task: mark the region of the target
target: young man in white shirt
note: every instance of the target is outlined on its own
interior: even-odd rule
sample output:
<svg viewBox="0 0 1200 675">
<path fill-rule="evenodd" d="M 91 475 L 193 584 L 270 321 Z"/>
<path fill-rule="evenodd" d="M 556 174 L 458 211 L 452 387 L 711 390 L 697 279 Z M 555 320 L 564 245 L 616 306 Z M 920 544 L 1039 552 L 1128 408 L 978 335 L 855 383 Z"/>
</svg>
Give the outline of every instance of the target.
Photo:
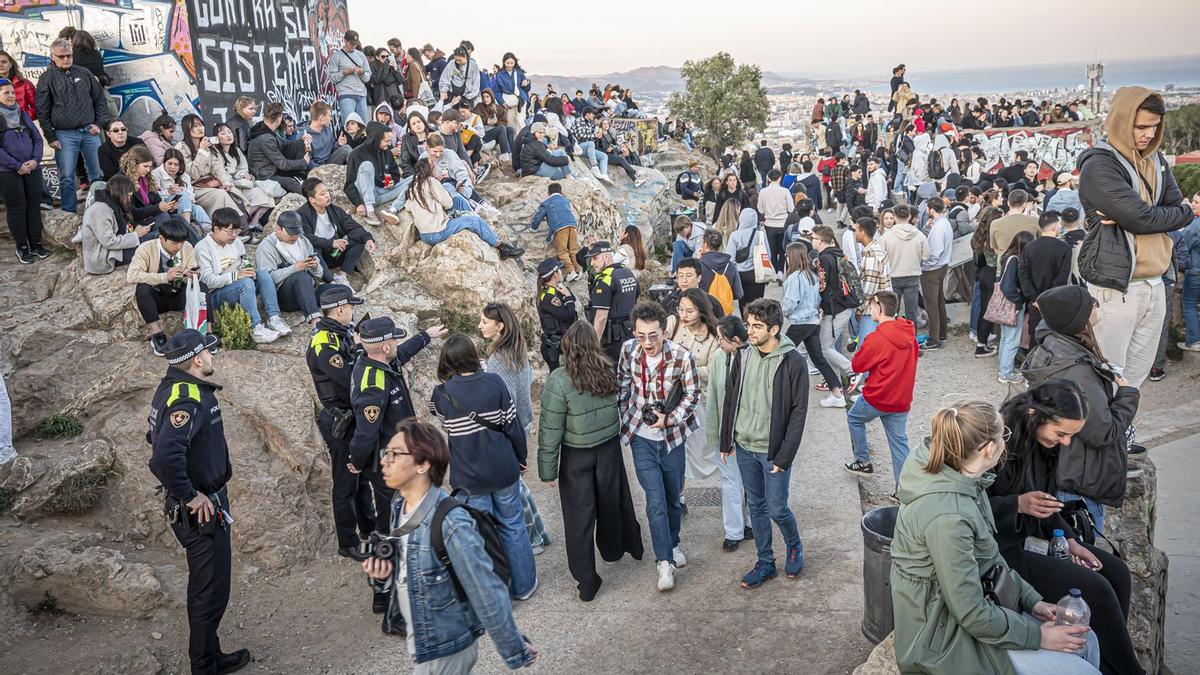
<svg viewBox="0 0 1200 675">
<path fill-rule="evenodd" d="M 257 343 L 269 343 L 275 341 L 281 334 L 291 332 L 277 315 L 271 319 L 284 330 L 274 330 L 263 323 L 257 308 L 256 270 L 238 236 L 241 225 L 241 218 L 237 211 L 229 208 L 216 209 L 212 216 L 212 231 L 194 247 L 201 281 L 208 289 L 208 305 L 214 312 L 224 304 L 239 304 L 246 312 L 251 320 L 253 340 Z"/>
<path fill-rule="evenodd" d="M 794 203 L 791 193 L 780 185 L 782 174 L 778 169 L 772 168 L 766 174 L 768 184 L 760 192 L 757 204 L 758 211 L 764 217 L 772 265 L 781 281 L 784 267 L 784 254 L 783 233 L 787 218 L 794 208 Z"/>
</svg>

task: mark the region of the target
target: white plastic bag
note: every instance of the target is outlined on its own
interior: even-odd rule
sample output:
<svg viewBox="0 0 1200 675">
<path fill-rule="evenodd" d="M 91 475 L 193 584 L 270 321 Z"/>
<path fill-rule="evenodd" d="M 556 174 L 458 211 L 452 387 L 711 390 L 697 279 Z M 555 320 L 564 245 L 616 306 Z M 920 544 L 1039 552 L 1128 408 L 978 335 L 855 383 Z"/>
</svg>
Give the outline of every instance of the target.
<svg viewBox="0 0 1200 675">
<path fill-rule="evenodd" d="M 184 316 L 185 328 L 195 329 L 206 336 L 209 332 L 209 327 L 206 296 L 197 277 L 193 276 L 188 279 L 186 290 L 186 296 Z"/>
<path fill-rule="evenodd" d="M 767 245 L 765 229 L 761 225 L 758 229 L 758 235 L 757 242 L 754 253 L 754 277 L 756 283 L 768 283 L 776 279 L 776 275 L 771 262 L 769 250 Z"/>
</svg>

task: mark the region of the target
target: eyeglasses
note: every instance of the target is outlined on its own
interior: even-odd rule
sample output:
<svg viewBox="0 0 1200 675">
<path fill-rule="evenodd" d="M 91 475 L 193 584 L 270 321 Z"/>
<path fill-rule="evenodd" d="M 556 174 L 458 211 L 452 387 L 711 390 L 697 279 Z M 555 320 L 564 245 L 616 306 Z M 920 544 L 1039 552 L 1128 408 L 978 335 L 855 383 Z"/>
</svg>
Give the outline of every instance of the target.
<svg viewBox="0 0 1200 675">
<path fill-rule="evenodd" d="M 412 456 L 412 453 L 408 452 L 403 452 L 389 449 L 382 456 L 381 461 L 384 463 L 391 463 L 397 461 L 399 456 Z"/>
<path fill-rule="evenodd" d="M 109 128 L 109 132 L 114 133 L 120 133 L 127 132 L 127 129 L 123 127 L 117 128 Z"/>
</svg>

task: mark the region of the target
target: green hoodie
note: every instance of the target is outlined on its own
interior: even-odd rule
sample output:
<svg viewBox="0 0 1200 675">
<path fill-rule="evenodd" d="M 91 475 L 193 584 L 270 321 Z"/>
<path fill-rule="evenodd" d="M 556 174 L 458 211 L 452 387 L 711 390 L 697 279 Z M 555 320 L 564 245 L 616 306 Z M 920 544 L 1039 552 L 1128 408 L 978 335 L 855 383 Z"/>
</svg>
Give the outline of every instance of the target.
<svg viewBox="0 0 1200 675">
<path fill-rule="evenodd" d="M 951 675 L 974 673 L 1015 673 L 1006 650 L 1037 650 L 1040 646 L 1040 626 L 1037 621 L 991 603 L 984 598 L 980 579 L 994 564 L 1008 569 L 994 538 L 996 528 L 986 490 L 994 478 L 991 473 L 973 479 L 945 465 L 936 475 L 925 471 L 929 450 L 927 442 L 910 456 L 901 473 L 898 494 L 901 504 L 891 548 L 891 575 L 896 657 L 902 673 L 940 673 Z M 1019 581 L 1021 610 L 1028 612 L 1042 598 L 1038 592 L 1014 574 Z"/>
<path fill-rule="evenodd" d="M 769 453 L 772 384 L 783 355 L 796 349 L 791 340 L 783 335 L 778 346 L 770 353 L 765 355 L 752 346 L 745 352 L 742 361 L 743 375 L 734 428 L 734 437 L 736 444 L 752 452 Z"/>
</svg>

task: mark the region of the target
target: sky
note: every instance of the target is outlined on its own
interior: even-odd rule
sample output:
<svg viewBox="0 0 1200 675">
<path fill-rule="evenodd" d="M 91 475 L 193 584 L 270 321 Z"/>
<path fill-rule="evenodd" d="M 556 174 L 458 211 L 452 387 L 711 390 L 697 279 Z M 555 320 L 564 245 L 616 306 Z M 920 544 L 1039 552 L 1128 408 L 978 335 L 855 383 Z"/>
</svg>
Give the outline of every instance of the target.
<svg viewBox="0 0 1200 675">
<path fill-rule="evenodd" d="M 676 66 L 726 50 L 738 61 L 754 63 L 769 71 L 820 77 L 850 76 L 887 78 L 895 64 L 905 62 L 912 72 L 1092 61 L 1098 55 L 1107 60 L 1200 53 L 1195 34 L 1200 21 L 1200 0 L 1019 0 L 1015 3 L 973 2 L 921 3 L 884 0 L 817 1 L 706 0 L 519 3 L 472 0 L 412 2 L 405 0 L 347 0 L 351 27 L 359 31 L 364 45 L 383 45 L 389 37 L 399 37 L 405 48 L 431 43 L 447 52 L 465 38 L 475 43 L 477 59 L 490 66 L 505 52 L 514 51 L 528 73 L 579 76 L 624 71 L 643 66 Z"/>
</svg>

